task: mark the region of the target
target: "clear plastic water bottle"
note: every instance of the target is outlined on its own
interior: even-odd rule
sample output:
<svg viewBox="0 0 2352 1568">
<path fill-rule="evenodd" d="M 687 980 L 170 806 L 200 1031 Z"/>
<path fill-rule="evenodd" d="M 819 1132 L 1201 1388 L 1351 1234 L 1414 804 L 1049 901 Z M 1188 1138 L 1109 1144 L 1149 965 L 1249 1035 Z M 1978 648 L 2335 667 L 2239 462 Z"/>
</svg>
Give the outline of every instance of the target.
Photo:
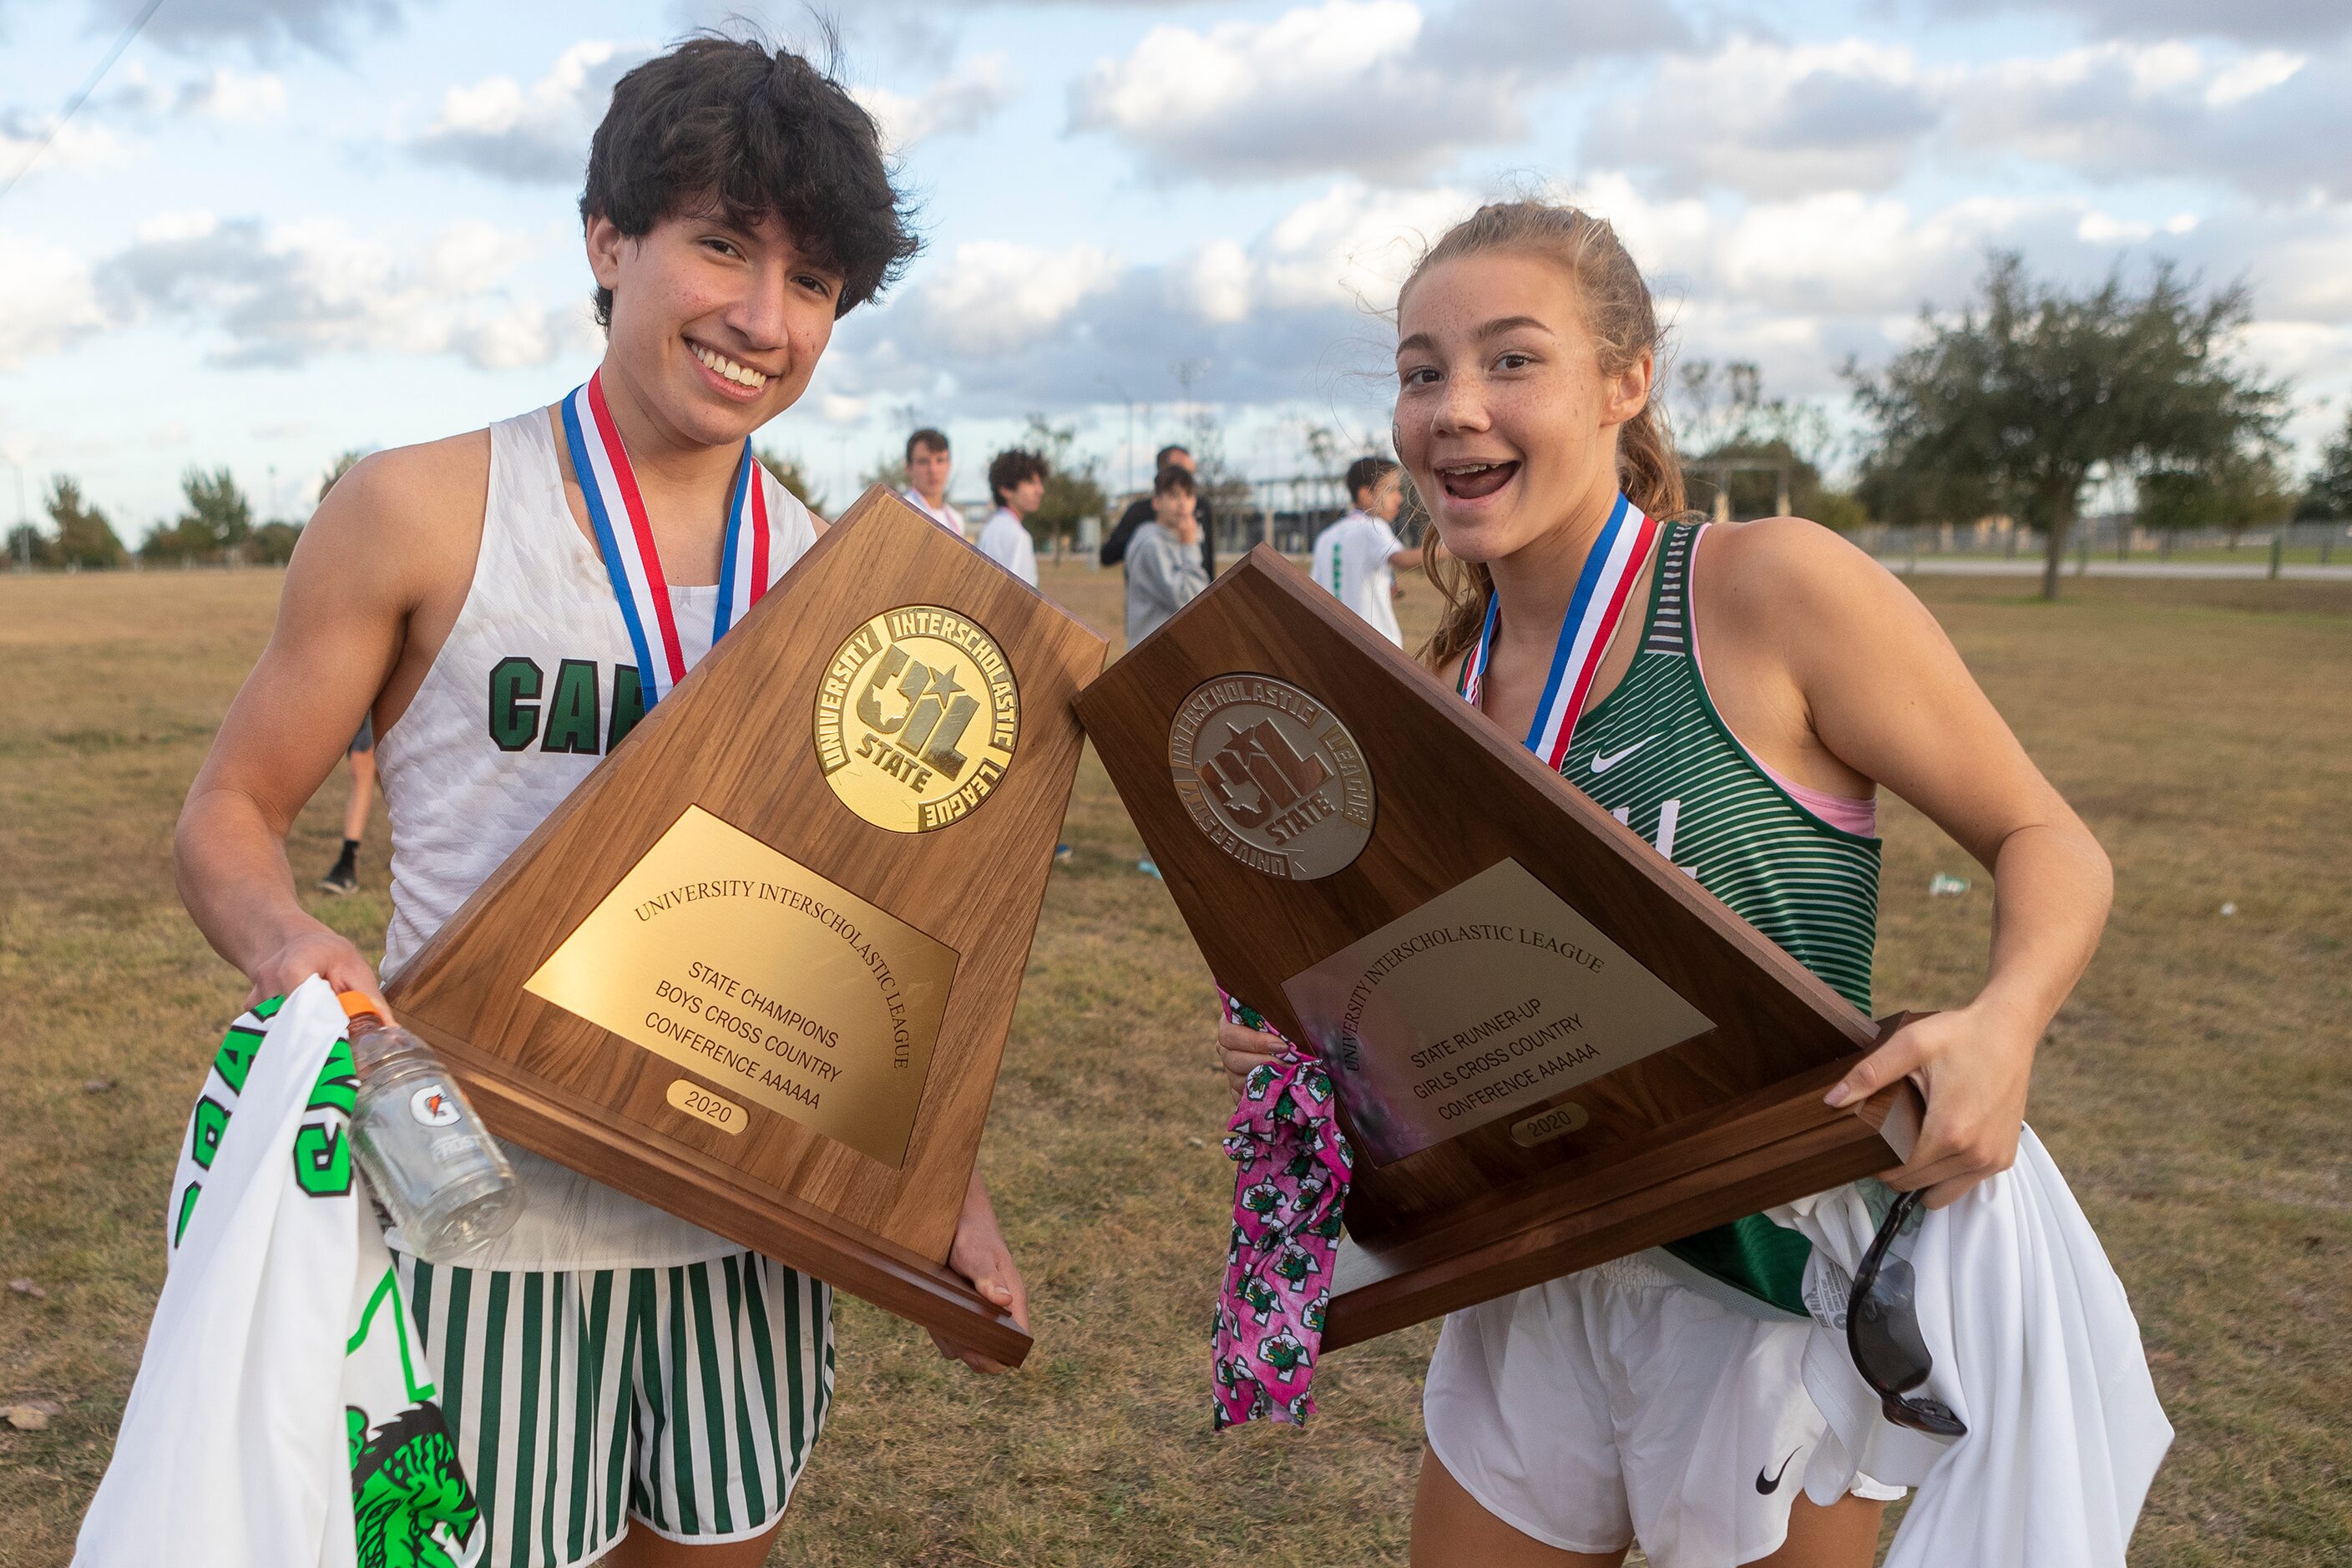
<svg viewBox="0 0 2352 1568">
<path fill-rule="evenodd" d="M 369 1184 L 395 1224 L 408 1250 L 430 1263 L 455 1262 L 509 1230 L 518 1219 L 524 1201 L 509 1163 L 486 1131 L 437 1055 L 416 1035 L 384 1021 L 363 994 L 349 992 L 338 994 L 347 1015 L 358 1088 L 352 1130 L 354 1150 Z"/>
</svg>

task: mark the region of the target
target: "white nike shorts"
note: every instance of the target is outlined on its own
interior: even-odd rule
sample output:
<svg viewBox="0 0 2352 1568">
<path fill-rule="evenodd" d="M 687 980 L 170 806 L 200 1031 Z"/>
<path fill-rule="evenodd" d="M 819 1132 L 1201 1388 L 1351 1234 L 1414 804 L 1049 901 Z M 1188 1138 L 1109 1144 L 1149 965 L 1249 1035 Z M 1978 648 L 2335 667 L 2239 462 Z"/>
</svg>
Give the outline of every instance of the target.
<svg viewBox="0 0 2352 1568">
<path fill-rule="evenodd" d="M 1607 1554 L 1637 1541 L 1654 1568 L 1731 1568 L 1769 1555 L 1783 1544 L 1808 1458 L 1826 1426 L 1801 1381 L 1808 1322 L 1748 1314 L 1686 1287 L 1639 1255 L 1450 1315 L 1426 1377 L 1423 1417 L 1430 1448 L 1475 1500 L 1519 1532 L 1560 1550 Z M 1853 1489 L 1873 1499 L 1899 1499 L 1904 1489 L 1864 1479 Z"/>
</svg>

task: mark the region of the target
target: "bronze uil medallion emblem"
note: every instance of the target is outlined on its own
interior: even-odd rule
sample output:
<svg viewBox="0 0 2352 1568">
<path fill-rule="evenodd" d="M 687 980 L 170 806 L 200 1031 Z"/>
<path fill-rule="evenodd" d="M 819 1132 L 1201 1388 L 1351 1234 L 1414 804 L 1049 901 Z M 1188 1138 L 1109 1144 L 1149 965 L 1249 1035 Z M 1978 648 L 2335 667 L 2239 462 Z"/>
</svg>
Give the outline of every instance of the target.
<svg viewBox="0 0 2352 1568">
<path fill-rule="evenodd" d="M 835 795 L 858 816 L 877 826 L 901 833 L 929 832 L 961 820 L 989 796 L 1011 763 L 1019 734 L 1020 698 L 1010 663 L 987 630 L 955 611 L 919 604 L 888 610 L 856 629 L 835 653 L 819 687 L 814 710 L 814 740 L 823 771 Z"/>
<path fill-rule="evenodd" d="M 1262 874 L 1297 881 L 1330 876 L 1352 863 L 1371 837 L 1376 795 L 1371 774 L 1350 732 L 1327 707 L 1294 685 L 1258 674 L 1234 674 L 1213 679 L 1190 692 L 1171 724 L 1169 742 L 1171 776 L 1192 822 L 1223 852 Z"/>
</svg>

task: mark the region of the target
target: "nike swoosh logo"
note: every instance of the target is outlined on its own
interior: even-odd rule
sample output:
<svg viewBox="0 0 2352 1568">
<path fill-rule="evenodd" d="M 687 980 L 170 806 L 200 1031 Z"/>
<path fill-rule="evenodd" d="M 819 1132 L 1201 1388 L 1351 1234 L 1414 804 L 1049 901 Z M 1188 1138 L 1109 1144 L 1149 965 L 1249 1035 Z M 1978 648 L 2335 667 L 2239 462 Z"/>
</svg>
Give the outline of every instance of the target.
<svg viewBox="0 0 2352 1568">
<path fill-rule="evenodd" d="M 1628 758 L 1655 737 L 1646 737 L 1616 752 L 1606 756 L 1596 754 L 1591 760 L 1591 770 L 1595 775 L 1606 773 Z"/>
<path fill-rule="evenodd" d="M 1796 1450 L 1792 1450 L 1784 1458 L 1778 1471 L 1768 1479 L 1765 1472 L 1760 1468 L 1755 1481 L 1756 1489 L 1759 1495 L 1770 1495 L 1776 1491 Z"/>
</svg>

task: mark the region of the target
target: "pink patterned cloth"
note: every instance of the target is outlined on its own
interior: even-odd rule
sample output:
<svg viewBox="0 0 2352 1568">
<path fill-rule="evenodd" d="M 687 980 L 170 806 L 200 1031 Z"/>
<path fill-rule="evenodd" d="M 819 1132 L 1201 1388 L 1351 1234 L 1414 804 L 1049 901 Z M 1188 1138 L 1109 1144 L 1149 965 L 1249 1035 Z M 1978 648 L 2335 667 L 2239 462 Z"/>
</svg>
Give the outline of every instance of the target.
<svg viewBox="0 0 2352 1568">
<path fill-rule="evenodd" d="M 1251 1073 L 1223 1145 L 1237 1166 L 1234 1234 L 1213 1325 L 1214 1424 L 1217 1430 L 1262 1416 L 1301 1424 L 1316 1408 L 1310 1394 L 1354 1156 L 1334 1114 L 1332 1084 L 1314 1052 L 1285 1038 L 1286 1052 Z M 1227 1020 L 1273 1033 L 1262 1016 L 1221 990 Z"/>
</svg>

